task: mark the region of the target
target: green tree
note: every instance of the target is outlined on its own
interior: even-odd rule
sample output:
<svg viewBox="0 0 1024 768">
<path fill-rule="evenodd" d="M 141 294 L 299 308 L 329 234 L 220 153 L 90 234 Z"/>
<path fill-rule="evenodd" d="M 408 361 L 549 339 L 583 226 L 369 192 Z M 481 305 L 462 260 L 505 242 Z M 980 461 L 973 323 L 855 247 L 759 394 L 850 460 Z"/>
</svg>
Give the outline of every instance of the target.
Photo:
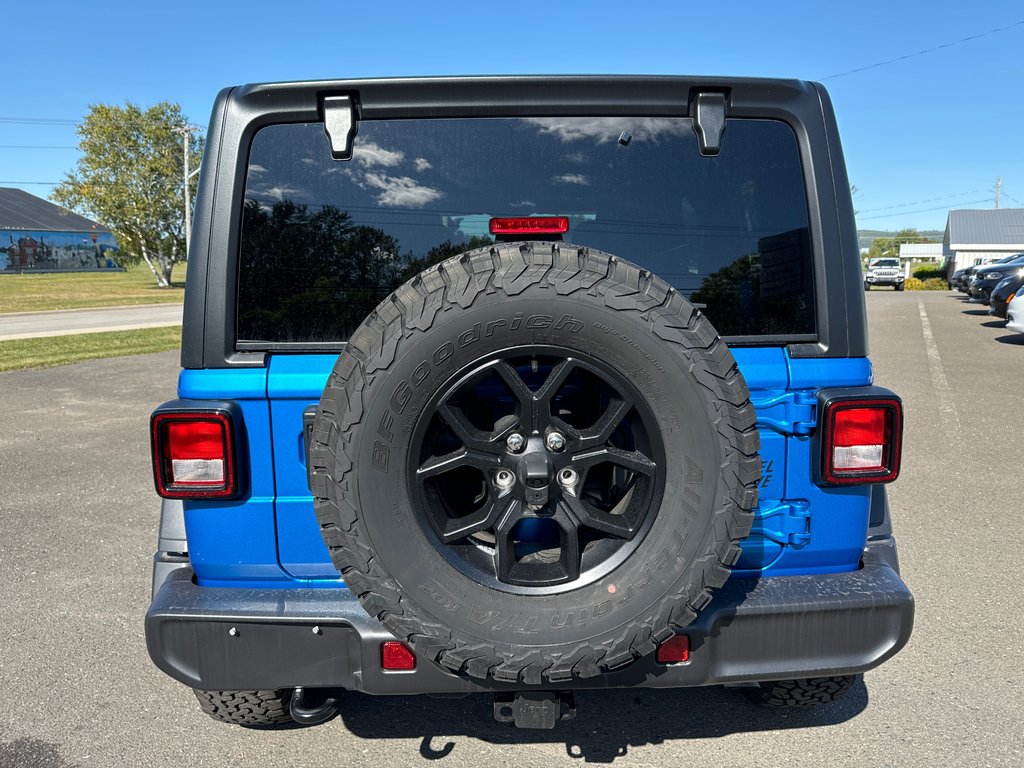
<svg viewBox="0 0 1024 768">
<path fill-rule="evenodd" d="M 899 256 L 900 245 L 906 243 L 926 243 L 931 241 L 922 235 L 916 229 L 910 228 L 898 231 L 891 237 L 883 237 L 875 238 L 866 257 L 867 261 L 878 258 L 894 258 Z"/>
<path fill-rule="evenodd" d="M 101 104 L 93 105 L 78 130 L 81 157 L 76 166 L 53 191 L 52 199 L 68 208 L 101 221 L 112 229 L 120 246 L 119 260 L 127 267 L 145 260 L 160 287 L 169 287 L 172 267 L 187 257 L 185 246 L 183 160 L 182 131 L 190 130 L 190 168 L 199 168 L 204 142 L 196 127 L 189 125 L 177 104 L 162 102 L 144 110 L 129 102 L 123 107 Z M 194 202 L 195 184 L 191 184 L 189 206 Z"/>
</svg>

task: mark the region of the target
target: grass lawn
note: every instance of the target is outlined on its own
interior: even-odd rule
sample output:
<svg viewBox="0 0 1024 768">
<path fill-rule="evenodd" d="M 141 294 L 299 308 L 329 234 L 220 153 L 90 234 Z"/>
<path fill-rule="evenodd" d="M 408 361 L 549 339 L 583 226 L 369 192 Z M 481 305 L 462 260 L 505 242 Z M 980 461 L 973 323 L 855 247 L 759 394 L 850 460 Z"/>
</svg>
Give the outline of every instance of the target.
<svg viewBox="0 0 1024 768">
<path fill-rule="evenodd" d="M 183 300 L 186 264 L 176 264 L 172 276 L 172 288 L 159 289 L 152 274 L 146 265 L 142 264 L 124 272 L 106 273 L 30 274 L 26 275 L 10 274 L 0 275 L 0 312 L 23 312 L 162 303 L 177 303 Z"/>
<path fill-rule="evenodd" d="M 18 370 L 32 368 L 52 367 L 85 360 L 150 353 L 175 349 L 180 346 L 181 327 L 161 327 L 145 329 L 14 340 L 0 341 L 0 371 Z"/>
</svg>

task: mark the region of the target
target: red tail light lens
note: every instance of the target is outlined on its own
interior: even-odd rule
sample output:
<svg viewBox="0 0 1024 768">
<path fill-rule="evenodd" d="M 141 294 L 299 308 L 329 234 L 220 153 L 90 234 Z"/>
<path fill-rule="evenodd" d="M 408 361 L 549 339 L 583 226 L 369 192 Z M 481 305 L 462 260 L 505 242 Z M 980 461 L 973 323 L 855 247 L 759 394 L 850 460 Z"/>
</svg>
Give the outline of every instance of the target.
<svg viewBox="0 0 1024 768">
<path fill-rule="evenodd" d="M 569 218 L 564 217 L 499 217 L 490 219 L 489 230 L 491 234 L 498 235 L 561 234 L 567 232 L 569 227 Z"/>
<path fill-rule="evenodd" d="M 152 448 L 156 488 L 159 496 L 176 499 L 223 498 L 235 495 L 237 487 L 234 435 L 230 415 L 222 412 L 174 412 L 154 414 L 152 421 Z"/>
<path fill-rule="evenodd" d="M 384 670 L 397 671 L 406 671 L 415 670 L 416 662 L 415 656 L 411 650 L 401 642 L 395 641 L 387 641 L 381 644 L 381 665 Z"/>
<path fill-rule="evenodd" d="M 656 661 L 661 664 L 670 664 L 683 663 L 689 661 L 689 638 L 685 635 L 675 635 L 657 648 L 656 655 Z"/>
<path fill-rule="evenodd" d="M 857 399 L 833 401 L 825 406 L 823 417 L 824 432 L 822 443 L 823 480 L 829 484 L 880 483 L 893 481 L 899 474 L 902 434 L 902 410 L 900 400 L 894 399 Z"/>
</svg>

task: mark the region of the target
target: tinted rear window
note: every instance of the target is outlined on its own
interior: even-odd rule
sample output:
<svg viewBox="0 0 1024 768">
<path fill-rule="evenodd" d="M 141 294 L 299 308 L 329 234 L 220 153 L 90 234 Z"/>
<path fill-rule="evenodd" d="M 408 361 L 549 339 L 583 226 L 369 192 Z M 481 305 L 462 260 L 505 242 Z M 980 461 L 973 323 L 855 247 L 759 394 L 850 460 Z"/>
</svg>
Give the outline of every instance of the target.
<svg viewBox="0 0 1024 768">
<path fill-rule="evenodd" d="M 717 157 L 701 157 L 689 118 L 499 118 L 366 121 L 359 125 L 351 161 L 333 161 L 322 123 L 277 125 L 261 129 L 252 142 L 246 183 L 239 271 L 238 338 L 240 342 L 343 342 L 370 311 L 394 289 L 426 267 L 465 250 L 493 242 L 487 228 L 491 216 L 567 215 L 571 226 L 564 240 L 610 252 L 656 273 L 705 309 L 717 329 L 725 336 L 804 336 L 815 333 L 812 272 L 806 199 L 797 142 L 787 124 L 768 120 L 729 119 Z"/>
</svg>

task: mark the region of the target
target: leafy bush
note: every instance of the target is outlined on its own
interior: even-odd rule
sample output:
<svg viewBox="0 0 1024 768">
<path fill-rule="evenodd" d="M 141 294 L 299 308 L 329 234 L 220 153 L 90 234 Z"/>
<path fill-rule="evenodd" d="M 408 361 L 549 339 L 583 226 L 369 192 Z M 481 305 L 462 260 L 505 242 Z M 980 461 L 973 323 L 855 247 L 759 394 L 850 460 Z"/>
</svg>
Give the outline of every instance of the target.
<svg viewBox="0 0 1024 768">
<path fill-rule="evenodd" d="M 905 280 L 904 284 L 905 290 L 949 290 L 949 286 L 945 279 L 937 277 L 933 277 L 923 280 L 918 277 L 912 277 Z"/>
<path fill-rule="evenodd" d="M 946 271 L 941 267 L 931 264 L 924 263 L 914 266 L 912 269 L 913 276 L 923 281 L 930 279 L 937 278 L 944 279 L 946 275 Z"/>
</svg>

